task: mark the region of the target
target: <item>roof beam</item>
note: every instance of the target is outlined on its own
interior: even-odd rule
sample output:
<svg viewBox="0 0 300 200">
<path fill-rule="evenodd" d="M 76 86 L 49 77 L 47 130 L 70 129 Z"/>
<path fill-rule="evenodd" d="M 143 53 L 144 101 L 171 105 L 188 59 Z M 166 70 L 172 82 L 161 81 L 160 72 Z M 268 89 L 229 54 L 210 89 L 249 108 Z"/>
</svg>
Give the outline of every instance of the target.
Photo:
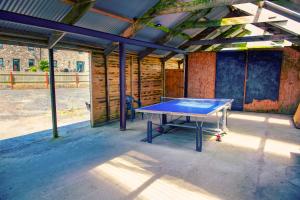
<svg viewBox="0 0 300 200">
<path fill-rule="evenodd" d="M 128 38 L 132 37 L 141 29 L 149 22 L 153 19 L 155 14 L 160 11 L 164 9 L 168 6 L 173 5 L 178 0 L 161 0 L 151 8 L 139 18 L 132 24 L 124 30 L 121 34 L 121 36 Z M 118 46 L 118 44 L 116 44 L 112 43 L 108 48 L 104 50 L 104 54 L 107 55 L 108 55 L 115 50 Z"/>
<path fill-rule="evenodd" d="M 228 30 L 228 27 L 218 28 L 220 29 L 218 29 L 214 27 L 210 27 L 212 28 L 208 28 L 203 31 L 199 33 L 191 39 L 185 42 L 179 46 L 179 49 L 184 49 L 188 47 L 186 44 L 190 41 L 192 41 L 202 39 L 208 37 L 216 37 L 216 36 L 221 34 L 225 31 Z M 172 52 L 163 58 L 161 59 L 165 62 L 170 59 L 177 54 L 174 52 Z"/>
<path fill-rule="evenodd" d="M 271 22 L 285 22 L 288 20 L 287 19 L 283 17 L 277 16 L 271 17 L 273 16 L 260 15 L 259 17 L 251 16 L 234 17 L 230 18 L 223 18 L 219 20 L 214 20 L 199 22 L 187 21 L 184 28 L 187 29 L 195 28 L 199 28 L 216 27 L 233 25 L 250 24 L 258 23 Z"/>
<path fill-rule="evenodd" d="M 102 9 L 95 7 L 93 7 L 89 10 L 94 13 L 103 15 L 109 17 L 120 20 L 121 21 L 129 23 L 134 23 L 134 19 L 132 19 L 128 17 L 121 16 L 121 15 L 110 12 L 108 12 Z"/>
<path fill-rule="evenodd" d="M 109 12 L 100 8 L 93 6 L 95 7 L 91 7 L 89 11 L 94 13 L 102 15 L 116 19 L 118 19 L 118 20 L 130 23 L 134 23 L 134 19 L 132 19 L 128 17 L 123 16 L 112 12 Z M 67 4 L 72 5 L 76 4 L 78 2 L 75 0 L 63 0 L 63 2 Z"/>
<path fill-rule="evenodd" d="M 187 17 L 180 23 L 176 25 L 173 29 L 171 29 L 169 33 L 164 36 L 157 41 L 155 42 L 158 44 L 162 44 L 166 43 L 172 39 L 174 37 L 182 33 L 182 32 L 185 28 L 186 20 L 192 21 L 195 22 L 209 13 L 211 9 L 205 9 L 191 14 Z M 139 59 L 143 59 L 154 51 L 156 50 L 152 48 L 148 48 L 140 53 L 139 54 Z"/>
<path fill-rule="evenodd" d="M 131 45 L 141 46 L 155 48 L 167 51 L 174 51 L 178 53 L 186 53 L 185 51 L 172 47 L 161 45 L 156 44 L 140 40 L 126 38 L 124 37 L 108 33 L 94 30 L 75 26 L 49 20 L 34 17 L 26 15 L 0 10 L 0 20 L 3 20 L 11 22 L 17 23 L 49 29 L 65 32 L 70 33 L 83 35 L 98 38 L 104 39 L 116 42 L 122 42 Z"/>
<path fill-rule="evenodd" d="M 33 34 L 26 31 L 18 31 L 10 29 L 5 28 L 0 28 L 0 39 L 2 43 L 4 43 L 22 46 L 26 45 L 27 46 L 46 48 L 48 48 L 48 37 L 47 35 L 37 34 Z M 64 38 L 64 39 L 58 42 L 55 47 L 58 48 L 63 48 L 77 50 L 81 49 L 82 50 L 93 50 L 102 51 L 104 47 L 98 47 L 100 46 L 93 43 L 81 41 L 82 40 Z"/>
<path fill-rule="evenodd" d="M 290 40 L 288 39 L 296 40 L 298 39 L 299 41 L 299 37 L 295 36 L 277 35 L 264 35 L 260 36 L 249 36 L 245 37 L 227 38 L 221 38 L 209 40 L 205 40 L 193 41 L 187 43 L 187 45 L 205 45 L 222 44 L 235 43 L 242 42 L 246 42 L 265 41 L 269 41 L 286 40 Z"/>
<path fill-rule="evenodd" d="M 226 6 L 236 4 L 252 2 L 256 2 L 259 0 L 221 0 L 223 1 L 217 0 L 192 0 L 187 2 L 185 1 L 178 1 L 176 4 L 170 5 L 164 9 L 156 13 L 156 15 L 162 15 L 178 13 L 185 12 L 193 12 L 198 10 L 216 7 L 221 6 Z"/>
<path fill-rule="evenodd" d="M 239 37 L 239 36 L 242 37 L 246 35 L 252 33 L 248 30 L 244 29 L 244 27 L 240 28 L 236 28 L 238 29 L 231 31 L 231 34 L 229 29 L 229 33 L 224 32 L 226 33 L 224 34 L 228 34 L 224 36 L 220 36 L 214 39 L 230 38 Z M 200 46 L 202 47 L 197 50 L 211 51 L 219 47 L 224 44 L 214 44 L 212 45 L 208 45 Z"/>
<path fill-rule="evenodd" d="M 71 9 L 67 14 L 61 21 L 62 23 L 69 24 L 71 25 L 76 23 L 94 4 L 97 1 L 95 0 L 77 0 L 76 3 L 73 4 Z M 50 49 L 52 48 L 64 37 L 65 33 L 66 32 L 54 31 L 51 35 L 48 42 L 48 48 Z"/>
<path fill-rule="evenodd" d="M 281 15 L 285 16 L 298 22 L 300 22 L 300 13 L 296 12 L 285 7 L 279 5 L 275 3 L 268 1 L 264 1 L 264 7 L 271 11 L 272 11 Z M 294 5 L 296 7 L 300 7 L 299 3 Z M 289 4 L 292 4 L 293 6 L 293 4 L 290 0 Z M 285 3 L 287 3 L 286 1 Z"/>
<path fill-rule="evenodd" d="M 270 24 L 286 31 L 294 35 L 300 35 L 300 23 L 296 21 L 285 17 L 269 10 L 264 8 L 259 8 L 258 6 L 251 3 L 244 3 L 246 4 L 241 4 L 233 5 L 233 7 L 238 9 L 248 14 L 256 16 L 260 15 L 273 16 L 280 16 L 284 18 L 288 21 L 284 22 L 267 22 Z"/>
<path fill-rule="evenodd" d="M 245 26 L 243 25 L 235 25 L 217 35 L 215 35 L 211 37 L 207 37 L 204 39 L 217 39 L 230 37 L 235 36 L 243 31 Z M 211 47 L 209 46 L 211 45 L 203 45 L 205 46 L 199 45 L 191 45 L 196 47 L 197 48 L 193 49 L 193 52 L 201 50 L 206 50 Z M 188 43 L 185 45 L 189 46 Z M 192 42 L 196 41 L 198 40 L 195 40 Z M 222 28 L 224 28 L 223 26 Z"/>
</svg>

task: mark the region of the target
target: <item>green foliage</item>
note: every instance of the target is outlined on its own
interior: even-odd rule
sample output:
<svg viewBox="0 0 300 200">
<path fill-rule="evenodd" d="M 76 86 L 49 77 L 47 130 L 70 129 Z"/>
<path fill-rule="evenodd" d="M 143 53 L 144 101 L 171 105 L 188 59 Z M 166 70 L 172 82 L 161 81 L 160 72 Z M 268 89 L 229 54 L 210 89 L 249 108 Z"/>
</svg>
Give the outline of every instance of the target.
<svg viewBox="0 0 300 200">
<path fill-rule="evenodd" d="M 41 60 L 39 63 L 39 68 L 43 71 L 49 71 L 49 64 L 47 60 Z"/>
<path fill-rule="evenodd" d="M 38 67 L 36 66 L 30 66 L 29 71 L 32 72 L 37 72 Z"/>
</svg>

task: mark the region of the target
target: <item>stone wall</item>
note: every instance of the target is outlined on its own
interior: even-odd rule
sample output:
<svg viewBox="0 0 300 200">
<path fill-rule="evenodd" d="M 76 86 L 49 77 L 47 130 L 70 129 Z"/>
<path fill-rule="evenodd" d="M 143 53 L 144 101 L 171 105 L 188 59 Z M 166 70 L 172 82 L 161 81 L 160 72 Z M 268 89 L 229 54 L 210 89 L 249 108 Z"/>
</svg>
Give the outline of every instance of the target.
<svg viewBox="0 0 300 200">
<path fill-rule="evenodd" d="M 33 48 L 33 50 L 29 50 L 27 46 L 19 46 L 13 45 L 3 44 L 0 50 L 0 59 L 2 58 L 4 62 L 4 67 L 0 67 L 0 71 L 13 71 L 13 59 L 20 59 L 20 71 L 27 71 L 29 68 L 29 59 L 34 59 L 35 63 L 35 66 L 37 66 L 40 60 L 48 60 L 48 50 L 43 48 Z M 54 71 L 65 71 L 76 72 L 76 61 L 83 61 L 85 66 L 84 68 L 84 72 L 88 72 L 90 67 L 90 57 L 88 52 L 84 52 L 65 50 L 54 50 L 54 58 L 57 62 L 57 67 Z"/>
</svg>

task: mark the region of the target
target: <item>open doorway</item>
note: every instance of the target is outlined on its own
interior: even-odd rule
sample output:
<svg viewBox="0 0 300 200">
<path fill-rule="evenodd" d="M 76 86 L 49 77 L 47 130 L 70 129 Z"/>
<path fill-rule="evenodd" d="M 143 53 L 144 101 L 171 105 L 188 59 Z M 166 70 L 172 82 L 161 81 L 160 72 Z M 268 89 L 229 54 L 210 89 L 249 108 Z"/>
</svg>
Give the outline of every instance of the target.
<svg viewBox="0 0 300 200">
<path fill-rule="evenodd" d="M 0 51 L 0 58 L 1 62 L 0 69 L 0 128 L 0 140 L 3 140 L 16 137 L 33 134 L 37 134 L 47 131 L 51 132 L 52 125 L 51 114 L 49 72 L 48 49 L 33 47 L 2 44 L 3 48 Z M 59 127 L 79 123 L 89 123 L 90 117 L 89 107 L 90 103 L 89 83 L 90 53 L 81 51 L 56 49 L 54 52 L 54 67 L 56 94 L 56 101 L 58 124 Z"/>
</svg>

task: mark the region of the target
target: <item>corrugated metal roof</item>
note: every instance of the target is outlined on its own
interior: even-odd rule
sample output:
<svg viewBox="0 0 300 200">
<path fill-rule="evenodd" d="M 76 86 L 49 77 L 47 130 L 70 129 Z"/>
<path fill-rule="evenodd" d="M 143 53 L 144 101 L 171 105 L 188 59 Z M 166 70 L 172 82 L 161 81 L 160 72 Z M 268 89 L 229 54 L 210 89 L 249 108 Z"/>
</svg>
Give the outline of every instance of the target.
<svg viewBox="0 0 300 200">
<path fill-rule="evenodd" d="M 150 8 L 154 6 L 159 0 L 98 0 L 96 3 L 96 7 L 101 8 L 104 10 L 124 16 L 131 18 L 139 17 L 143 14 Z"/>
<path fill-rule="evenodd" d="M 0 3 L 0 9 L 3 10 L 14 12 L 18 13 L 37 17 L 41 18 L 55 21 L 59 21 L 70 11 L 71 7 L 71 6 L 64 3 L 60 0 L 1 0 Z"/>
<path fill-rule="evenodd" d="M 60 0 L 21 0 L 2 0 L 0 3 L 0 9 L 42 18 L 56 21 L 60 21 L 70 10 L 71 6 Z M 156 4 L 159 0 L 129 0 L 125 1 L 113 0 L 97 0 L 94 7 L 123 16 L 131 18 L 142 16 L 148 9 Z M 130 24 L 126 22 L 116 19 L 95 13 L 87 12 L 75 25 L 87 28 L 115 34 L 121 34 Z M 188 15 L 186 12 L 166 15 L 158 16 L 151 20 L 154 23 L 159 23 L 166 27 L 170 28 L 183 20 Z M 145 27 L 135 34 L 134 38 L 146 41 L 152 42 L 156 41 L 168 33 L 164 32 L 151 27 Z M 50 35 L 52 31 L 45 29 L 6 22 L 0 21 L 0 26 L 3 28 L 9 28 L 14 30 L 39 33 L 45 35 Z M 82 40 L 96 44 L 102 47 L 109 45 L 110 41 L 72 34 L 66 34 L 66 40 L 71 39 Z M 180 37 L 175 37 L 166 44 L 172 46 L 178 46 L 185 40 Z M 146 48 L 140 47 L 128 46 L 128 49 L 134 51 L 141 51 Z M 223 12 L 219 11 L 225 8 L 220 8 L 215 11 L 210 13 L 210 15 L 215 16 Z M 196 34 L 199 30 L 192 29 L 194 30 L 185 31 L 190 35 Z M 154 53 L 165 54 L 168 52 L 160 51 L 156 51 Z"/>
<path fill-rule="evenodd" d="M 120 34 L 125 28 L 129 26 L 129 23 L 125 22 L 106 16 L 101 15 L 94 13 L 88 12 L 74 25 L 78 26 L 95 30 L 106 32 L 114 34 Z"/>
<path fill-rule="evenodd" d="M 55 21 L 60 21 L 71 9 L 71 5 L 67 4 L 62 0 L 0 0 L 0 9 L 3 10 L 19 13 Z M 147 10 L 155 5 L 160 0 L 97 0 L 94 7 L 126 17 L 133 18 L 142 16 Z M 120 34 L 131 25 L 126 22 L 99 14 L 91 12 L 87 12 L 76 24 L 78 26 L 110 33 L 115 34 Z M 27 33 L 31 32 L 43 35 L 49 35 L 53 32 L 50 30 L 29 26 L 0 21 L 0 27 L 3 29 L 11 29 Z M 171 28 L 183 20 L 187 15 L 187 13 L 176 13 L 178 14 L 173 14 L 158 16 L 151 20 L 151 22 L 161 24 L 166 27 Z M 168 33 L 149 27 L 145 27 L 136 33 L 134 38 L 146 41 L 152 42 L 156 41 Z M 73 39 L 86 41 L 103 46 L 109 45 L 111 41 L 102 40 L 79 35 L 67 34 L 66 39 Z M 215 7 L 205 18 L 210 20 L 215 19 L 220 19 L 229 13 L 228 7 Z M 180 46 L 185 40 L 184 38 L 177 36 L 168 41 L 167 45 L 174 46 Z M 202 29 L 191 29 L 183 31 L 192 37 L 204 30 Z M 135 51 L 141 51 L 146 48 L 130 46 L 128 48 Z M 161 51 L 155 51 L 155 52 L 163 55 L 167 52 Z"/>
</svg>

